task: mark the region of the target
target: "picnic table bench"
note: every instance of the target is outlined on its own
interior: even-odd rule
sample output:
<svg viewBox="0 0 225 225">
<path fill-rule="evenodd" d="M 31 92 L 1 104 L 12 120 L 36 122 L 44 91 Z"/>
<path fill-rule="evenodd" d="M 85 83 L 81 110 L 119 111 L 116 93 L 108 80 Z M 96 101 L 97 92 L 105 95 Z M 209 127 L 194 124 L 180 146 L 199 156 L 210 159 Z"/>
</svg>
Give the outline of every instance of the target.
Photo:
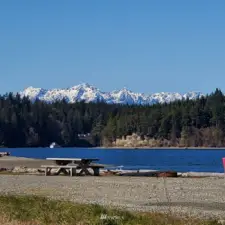
<svg viewBox="0 0 225 225">
<path fill-rule="evenodd" d="M 41 167 L 45 168 L 45 174 L 46 176 L 51 174 L 51 170 L 54 169 L 58 169 L 58 170 L 55 174 L 55 175 L 59 175 L 61 173 L 72 176 L 76 175 L 80 175 L 84 174 L 87 175 L 91 175 L 91 174 L 88 169 L 90 169 L 89 168 L 93 170 L 94 176 L 99 176 L 99 174 L 100 168 L 104 168 L 104 165 L 100 164 L 93 163 L 93 161 L 97 161 L 100 159 L 92 158 L 48 158 L 45 160 L 50 160 L 55 162 L 55 165 L 42 165 Z M 77 173 L 77 170 L 80 169 L 79 173 Z"/>
</svg>

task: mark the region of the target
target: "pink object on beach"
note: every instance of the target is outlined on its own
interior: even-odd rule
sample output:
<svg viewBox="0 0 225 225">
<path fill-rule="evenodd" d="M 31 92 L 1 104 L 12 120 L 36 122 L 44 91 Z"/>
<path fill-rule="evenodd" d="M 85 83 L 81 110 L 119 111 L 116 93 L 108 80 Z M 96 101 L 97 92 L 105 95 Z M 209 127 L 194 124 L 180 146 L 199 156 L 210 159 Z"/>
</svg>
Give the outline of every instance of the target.
<svg viewBox="0 0 225 225">
<path fill-rule="evenodd" d="M 225 158 L 222 158 L 222 159 L 224 170 L 225 173 Z"/>
</svg>

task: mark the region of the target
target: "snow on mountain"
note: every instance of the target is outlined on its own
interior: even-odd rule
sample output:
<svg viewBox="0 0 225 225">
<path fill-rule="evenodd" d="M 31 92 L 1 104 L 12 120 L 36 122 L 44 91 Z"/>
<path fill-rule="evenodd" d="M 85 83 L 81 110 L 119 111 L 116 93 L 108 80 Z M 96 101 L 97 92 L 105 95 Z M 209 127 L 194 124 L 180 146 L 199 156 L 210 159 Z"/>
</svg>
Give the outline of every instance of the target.
<svg viewBox="0 0 225 225">
<path fill-rule="evenodd" d="M 172 93 L 164 92 L 152 94 L 150 95 L 138 93 L 133 92 L 125 88 L 118 90 L 110 92 L 103 92 L 97 88 L 88 84 L 84 83 L 82 84 L 65 89 L 54 89 L 48 90 L 40 88 L 28 87 L 24 91 L 20 92 L 21 96 L 27 96 L 33 101 L 37 99 L 42 100 L 48 102 L 53 102 L 59 100 L 65 99 L 67 101 L 71 103 L 79 101 L 92 102 L 102 101 L 111 104 L 115 103 L 124 104 L 143 104 L 168 103 L 177 100 L 187 99 L 187 98 L 191 99 L 195 99 L 204 95 L 199 92 L 190 92 L 183 95 L 178 93 Z"/>
<path fill-rule="evenodd" d="M 22 92 L 20 94 L 23 96 L 30 96 L 28 97 L 32 100 L 41 99 L 45 96 L 48 91 L 44 89 L 40 88 L 35 88 L 31 86 L 27 88 Z"/>
</svg>

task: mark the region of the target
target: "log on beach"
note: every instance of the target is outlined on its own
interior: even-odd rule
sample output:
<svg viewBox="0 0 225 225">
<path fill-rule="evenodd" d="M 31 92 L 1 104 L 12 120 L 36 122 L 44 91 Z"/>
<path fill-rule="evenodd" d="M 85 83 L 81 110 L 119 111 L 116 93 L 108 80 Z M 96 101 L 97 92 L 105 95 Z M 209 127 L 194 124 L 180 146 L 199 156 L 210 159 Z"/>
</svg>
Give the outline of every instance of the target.
<svg viewBox="0 0 225 225">
<path fill-rule="evenodd" d="M 128 172 L 124 171 L 119 174 L 121 176 L 139 176 L 156 177 L 177 177 L 178 175 L 178 173 L 174 171 L 136 171 Z"/>
</svg>

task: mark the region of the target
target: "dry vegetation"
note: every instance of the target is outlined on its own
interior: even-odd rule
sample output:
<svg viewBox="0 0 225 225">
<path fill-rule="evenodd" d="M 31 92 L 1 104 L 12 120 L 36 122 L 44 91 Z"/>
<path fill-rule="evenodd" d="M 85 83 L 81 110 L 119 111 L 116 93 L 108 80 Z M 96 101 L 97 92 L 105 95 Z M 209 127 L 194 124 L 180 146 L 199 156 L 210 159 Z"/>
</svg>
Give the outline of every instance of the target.
<svg viewBox="0 0 225 225">
<path fill-rule="evenodd" d="M 159 140 L 145 136 L 142 137 L 134 133 L 131 135 L 127 135 L 126 137 L 118 138 L 112 143 L 112 146 L 115 147 L 170 147 L 174 146 L 173 147 L 177 146 L 182 147 L 182 144 L 179 144 L 179 142 L 177 139 L 177 143 L 176 145 L 172 145 L 169 140 L 163 139 L 165 140 Z"/>
<path fill-rule="evenodd" d="M 49 200 L 43 197 L 27 196 L 0 196 L 0 224 L 11 225 L 38 225 L 36 224 L 45 225 L 65 224 L 72 225 L 76 224 L 83 225 L 147 225 L 214 225 L 219 224 L 215 221 L 205 221 L 187 218 L 180 219 L 167 214 L 151 213 L 134 213 L 113 209 L 107 209 L 101 206 L 95 205 L 74 204 L 70 202 Z M 106 215 L 109 218 L 101 219 L 102 215 Z"/>
<path fill-rule="evenodd" d="M 216 144 L 218 139 L 217 137 L 218 133 L 214 130 L 211 128 L 207 128 L 201 131 L 197 131 L 191 135 L 187 137 L 182 136 L 181 138 L 177 138 L 173 140 L 151 138 L 145 135 L 141 136 L 135 133 L 131 135 L 124 136 L 121 138 L 116 138 L 115 142 L 109 143 L 106 141 L 104 142 L 104 146 L 109 147 L 140 147 L 152 148 L 156 147 L 178 147 L 178 148 L 199 146 L 204 147 L 212 147 L 217 146 Z M 200 138 L 205 137 L 204 141 Z M 215 143 L 212 143 L 212 140 L 215 140 Z M 200 144 L 196 142 L 201 142 Z"/>
</svg>

